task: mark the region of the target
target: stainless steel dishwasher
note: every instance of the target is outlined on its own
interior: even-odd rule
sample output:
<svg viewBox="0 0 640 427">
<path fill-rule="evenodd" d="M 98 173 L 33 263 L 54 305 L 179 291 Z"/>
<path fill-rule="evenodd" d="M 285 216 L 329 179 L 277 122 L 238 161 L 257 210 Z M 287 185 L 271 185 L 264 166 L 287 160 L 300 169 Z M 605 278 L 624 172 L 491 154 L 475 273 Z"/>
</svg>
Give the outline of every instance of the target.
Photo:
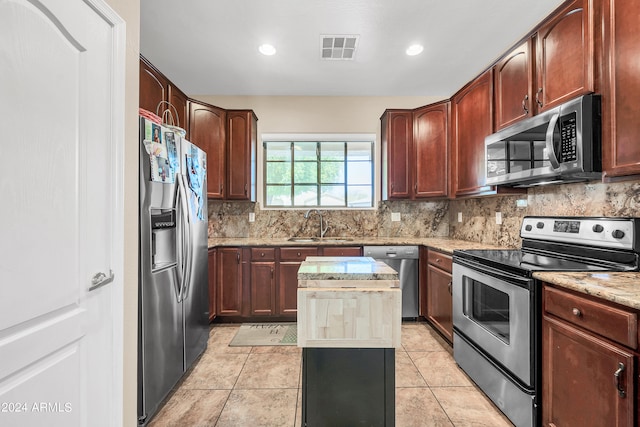
<svg viewBox="0 0 640 427">
<path fill-rule="evenodd" d="M 398 272 L 401 290 L 402 290 L 402 318 L 417 318 L 419 314 L 419 299 L 418 295 L 419 275 L 419 246 L 364 246 L 364 255 L 384 262 Z"/>
</svg>

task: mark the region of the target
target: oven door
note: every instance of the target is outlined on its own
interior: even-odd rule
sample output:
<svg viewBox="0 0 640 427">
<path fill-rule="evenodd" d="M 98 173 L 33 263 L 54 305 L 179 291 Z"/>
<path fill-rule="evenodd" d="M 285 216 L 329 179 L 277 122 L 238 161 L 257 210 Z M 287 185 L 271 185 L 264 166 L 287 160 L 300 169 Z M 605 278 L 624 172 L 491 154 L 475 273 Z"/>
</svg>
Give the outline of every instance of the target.
<svg viewBox="0 0 640 427">
<path fill-rule="evenodd" d="M 453 328 L 472 342 L 492 359 L 496 361 L 528 387 L 535 387 L 534 362 L 535 352 L 534 343 L 535 325 L 533 319 L 535 306 L 533 288 L 535 280 L 495 269 L 466 259 L 455 259 L 453 265 Z"/>
</svg>

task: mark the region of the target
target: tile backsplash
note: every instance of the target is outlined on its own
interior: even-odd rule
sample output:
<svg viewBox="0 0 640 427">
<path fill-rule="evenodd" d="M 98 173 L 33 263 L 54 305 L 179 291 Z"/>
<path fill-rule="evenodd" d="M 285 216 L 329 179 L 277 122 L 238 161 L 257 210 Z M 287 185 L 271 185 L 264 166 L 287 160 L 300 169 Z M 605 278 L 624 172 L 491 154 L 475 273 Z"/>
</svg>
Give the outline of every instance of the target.
<svg viewBox="0 0 640 427">
<path fill-rule="evenodd" d="M 364 236 L 387 237 L 448 237 L 510 247 L 520 247 L 519 231 L 522 218 L 529 215 L 586 216 L 640 216 L 640 180 L 616 183 L 580 183 L 535 187 L 528 189 L 528 193 L 520 196 L 509 196 L 437 201 L 393 201 L 381 202 L 376 210 L 324 210 L 324 219 L 330 224 L 326 236 L 355 237 Z M 303 217 L 306 210 L 262 210 L 258 203 L 244 202 L 230 202 L 209 200 L 209 237 L 244 237 L 279 238 L 295 236 L 319 236 L 319 221 L 315 212 L 308 220 Z M 400 221 L 391 221 L 392 213 L 400 213 Z M 501 212 L 502 224 L 496 224 L 496 212 Z M 249 213 L 255 213 L 255 222 L 249 222 Z M 458 223 L 458 213 L 462 214 L 462 221 Z"/>
</svg>

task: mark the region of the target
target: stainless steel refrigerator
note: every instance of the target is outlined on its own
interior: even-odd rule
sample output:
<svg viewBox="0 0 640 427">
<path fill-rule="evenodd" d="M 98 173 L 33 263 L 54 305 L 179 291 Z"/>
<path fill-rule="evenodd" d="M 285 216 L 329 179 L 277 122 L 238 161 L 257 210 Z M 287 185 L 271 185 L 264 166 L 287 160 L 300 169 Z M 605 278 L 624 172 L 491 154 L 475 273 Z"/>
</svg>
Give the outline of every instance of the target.
<svg viewBox="0 0 640 427">
<path fill-rule="evenodd" d="M 208 295 L 208 264 L 207 251 L 208 227 L 206 189 L 206 154 L 171 129 L 161 126 L 140 117 L 140 151 L 139 200 L 140 204 L 139 239 L 138 409 L 139 425 L 146 425 L 173 387 L 206 348 L 209 330 Z"/>
</svg>

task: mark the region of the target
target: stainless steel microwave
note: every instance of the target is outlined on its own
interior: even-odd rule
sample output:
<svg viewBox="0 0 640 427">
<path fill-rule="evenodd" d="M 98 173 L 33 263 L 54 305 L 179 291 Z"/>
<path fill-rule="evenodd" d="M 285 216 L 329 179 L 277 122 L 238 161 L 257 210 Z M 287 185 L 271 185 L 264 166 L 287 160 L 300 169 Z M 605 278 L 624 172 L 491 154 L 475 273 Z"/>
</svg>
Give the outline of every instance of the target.
<svg viewBox="0 0 640 427">
<path fill-rule="evenodd" d="M 485 138 L 486 181 L 488 185 L 502 185 L 518 187 L 527 187 L 535 185 L 601 179 L 601 116 L 600 95 L 591 94 L 579 97 L 538 115 L 523 120 Z"/>
</svg>

